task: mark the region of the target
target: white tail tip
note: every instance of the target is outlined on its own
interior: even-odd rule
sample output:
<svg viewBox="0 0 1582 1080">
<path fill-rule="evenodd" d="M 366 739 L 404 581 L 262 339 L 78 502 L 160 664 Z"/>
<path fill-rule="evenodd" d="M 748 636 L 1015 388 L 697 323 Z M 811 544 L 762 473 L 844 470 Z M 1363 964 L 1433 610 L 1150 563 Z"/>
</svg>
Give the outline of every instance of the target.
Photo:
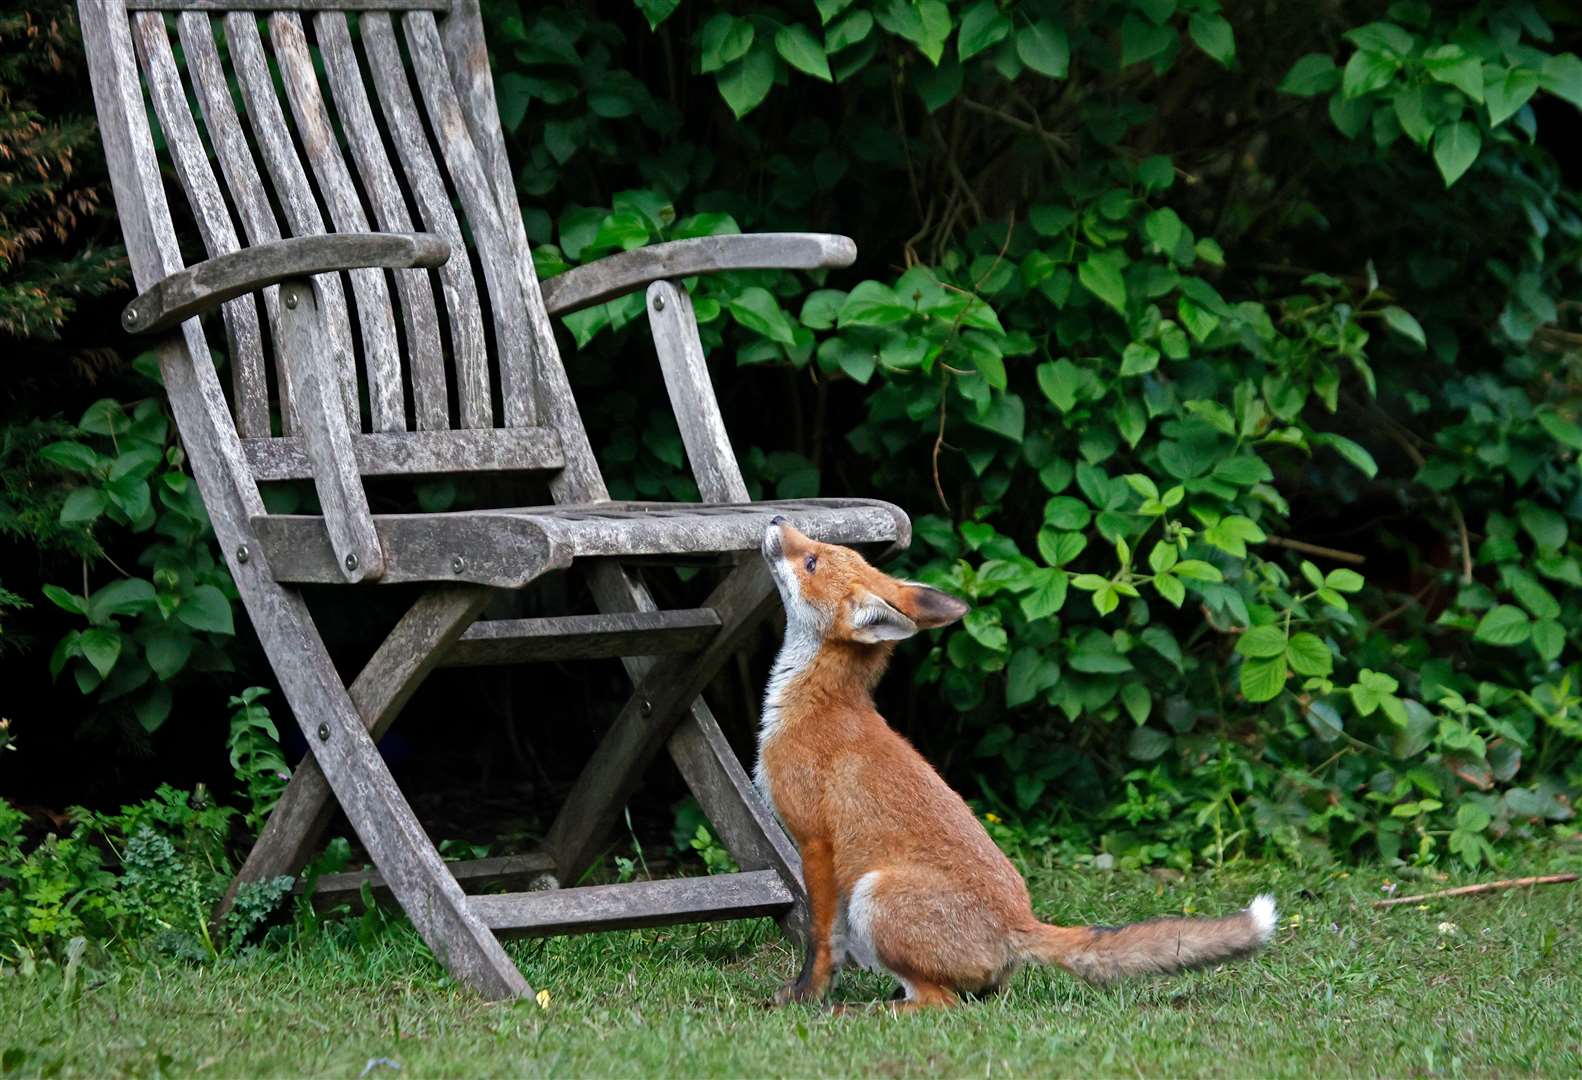
<svg viewBox="0 0 1582 1080">
<path fill-rule="evenodd" d="M 1278 922 L 1278 913 L 1274 897 L 1269 894 L 1260 894 L 1253 898 L 1246 910 L 1257 932 L 1260 942 L 1266 942 L 1272 937 Z"/>
</svg>

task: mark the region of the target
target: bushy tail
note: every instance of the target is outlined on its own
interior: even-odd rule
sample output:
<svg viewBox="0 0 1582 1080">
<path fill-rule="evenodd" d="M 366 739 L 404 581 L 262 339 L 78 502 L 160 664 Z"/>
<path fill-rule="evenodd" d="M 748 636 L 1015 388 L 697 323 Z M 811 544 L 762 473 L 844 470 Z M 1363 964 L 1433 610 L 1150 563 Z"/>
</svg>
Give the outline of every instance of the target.
<svg viewBox="0 0 1582 1080">
<path fill-rule="evenodd" d="M 1106 982 L 1129 976 L 1159 973 L 1171 973 L 1250 955 L 1269 942 L 1277 923 L 1277 911 L 1272 895 L 1259 895 L 1242 911 L 1220 918 L 1165 917 L 1119 927 L 1062 927 L 1042 924 L 1026 933 L 1019 943 L 1026 959 L 1047 964 L 1056 964 L 1089 982 Z"/>
</svg>

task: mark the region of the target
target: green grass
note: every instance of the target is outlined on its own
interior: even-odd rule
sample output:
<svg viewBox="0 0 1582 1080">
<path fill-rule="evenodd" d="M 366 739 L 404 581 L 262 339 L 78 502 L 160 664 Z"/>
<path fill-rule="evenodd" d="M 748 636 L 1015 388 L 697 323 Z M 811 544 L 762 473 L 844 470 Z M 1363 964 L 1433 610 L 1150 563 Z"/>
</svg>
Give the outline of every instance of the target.
<svg viewBox="0 0 1582 1080">
<path fill-rule="evenodd" d="M 511 947 L 532 984 L 549 992 L 550 1003 L 481 1004 L 449 982 L 401 921 L 391 920 L 359 942 L 356 922 L 337 923 L 283 949 L 202 965 L 91 958 L 73 994 L 53 965 L 0 977 L 0 1050 L 16 1075 L 297 1074 L 385 1077 L 502 1073 L 615 1076 L 946 1075 L 1457 1075 L 1582 1073 L 1582 885 L 1562 885 L 1382 910 L 1370 907 L 1387 875 L 1379 870 L 1303 872 L 1272 865 L 1244 864 L 1175 880 L 1141 873 L 1048 871 L 1031 880 L 1042 915 L 1064 921 L 1118 921 L 1177 911 L 1224 912 L 1263 888 L 1275 892 L 1282 905 L 1282 926 L 1271 949 L 1252 961 L 1204 972 L 1095 990 L 1055 971 L 1027 970 L 998 998 L 943 1012 L 896 1018 L 885 1013 L 835 1015 L 818 1008 L 764 1009 L 763 1001 L 796 968 L 796 959 L 765 921 L 514 943 Z M 837 996 L 855 1002 L 889 994 L 885 979 L 848 975 Z M 1546 858 L 1544 870 L 1577 868 L 1582 856 Z M 1457 883 L 1428 879 L 1402 883 L 1415 892 Z"/>
</svg>

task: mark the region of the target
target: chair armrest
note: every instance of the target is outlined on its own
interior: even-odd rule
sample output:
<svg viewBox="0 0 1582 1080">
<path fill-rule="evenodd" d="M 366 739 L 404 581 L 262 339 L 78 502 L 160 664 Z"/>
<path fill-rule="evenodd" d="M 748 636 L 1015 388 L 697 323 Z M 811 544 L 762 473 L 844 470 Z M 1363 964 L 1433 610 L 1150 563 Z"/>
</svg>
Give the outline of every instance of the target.
<svg viewBox="0 0 1582 1080">
<path fill-rule="evenodd" d="M 765 233 L 721 235 L 662 243 L 615 254 L 572 269 L 545 281 L 541 289 L 549 315 L 564 315 L 611 299 L 658 281 L 711 272 L 752 269 L 804 269 L 837 268 L 851 265 L 856 257 L 856 244 L 845 236 L 809 233 Z"/>
<path fill-rule="evenodd" d="M 169 275 L 136 297 L 123 311 L 122 324 L 129 333 L 141 333 L 161 330 L 207 312 L 236 297 L 292 278 L 345 270 L 431 268 L 445 264 L 451 254 L 447 241 L 428 233 L 344 233 L 297 237 L 256 245 L 209 259 Z"/>
</svg>

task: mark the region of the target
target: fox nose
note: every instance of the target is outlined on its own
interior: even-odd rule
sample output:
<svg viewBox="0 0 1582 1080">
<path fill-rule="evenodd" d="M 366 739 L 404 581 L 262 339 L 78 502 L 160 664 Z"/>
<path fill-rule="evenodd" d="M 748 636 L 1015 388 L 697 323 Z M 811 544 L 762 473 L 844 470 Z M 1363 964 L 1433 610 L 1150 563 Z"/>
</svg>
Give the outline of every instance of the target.
<svg viewBox="0 0 1582 1080">
<path fill-rule="evenodd" d="M 777 514 L 771 518 L 771 524 L 777 526 L 785 524 L 787 520 L 783 515 Z"/>
</svg>

